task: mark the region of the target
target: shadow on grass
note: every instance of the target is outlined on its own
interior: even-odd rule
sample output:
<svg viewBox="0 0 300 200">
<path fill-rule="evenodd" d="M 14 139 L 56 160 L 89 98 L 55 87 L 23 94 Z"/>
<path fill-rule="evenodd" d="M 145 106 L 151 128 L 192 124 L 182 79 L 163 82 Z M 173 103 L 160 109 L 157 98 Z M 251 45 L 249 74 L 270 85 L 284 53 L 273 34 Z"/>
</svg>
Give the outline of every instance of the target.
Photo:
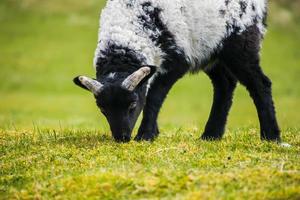
<svg viewBox="0 0 300 200">
<path fill-rule="evenodd" d="M 79 133 L 81 134 L 59 136 L 59 137 L 52 141 L 51 142 L 51 143 L 56 144 L 61 144 L 79 147 L 80 148 L 89 148 L 94 147 L 101 144 L 110 144 L 114 142 L 111 136 L 103 134 L 97 133 L 96 135 L 95 133 L 93 134 Z"/>
</svg>

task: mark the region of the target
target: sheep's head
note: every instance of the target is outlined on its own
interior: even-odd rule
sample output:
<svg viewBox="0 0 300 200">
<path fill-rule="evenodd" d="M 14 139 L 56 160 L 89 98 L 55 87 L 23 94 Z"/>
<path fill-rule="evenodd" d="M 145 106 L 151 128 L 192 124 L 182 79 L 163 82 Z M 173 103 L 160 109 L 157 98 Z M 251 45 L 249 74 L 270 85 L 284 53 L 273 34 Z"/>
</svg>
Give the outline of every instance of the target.
<svg viewBox="0 0 300 200">
<path fill-rule="evenodd" d="M 119 142 L 126 142 L 130 141 L 132 131 L 137 120 L 145 104 L 147 85 L 146 87 L 146 83 L 149 78 L 153 73 L 151 73 L 151 67 L 143 67 L 128 76 L 125 76 L 126 73 L 116 73 L 101 77 L 102 80 L 97 80 L 82 76 L 77 77 L 74 79 L 74 83 L 79 86 L 92 92 L 95 96 L 97 105 L 106 118 L 110 126 L 112 134 L 115 140 Z"/>
</svg>

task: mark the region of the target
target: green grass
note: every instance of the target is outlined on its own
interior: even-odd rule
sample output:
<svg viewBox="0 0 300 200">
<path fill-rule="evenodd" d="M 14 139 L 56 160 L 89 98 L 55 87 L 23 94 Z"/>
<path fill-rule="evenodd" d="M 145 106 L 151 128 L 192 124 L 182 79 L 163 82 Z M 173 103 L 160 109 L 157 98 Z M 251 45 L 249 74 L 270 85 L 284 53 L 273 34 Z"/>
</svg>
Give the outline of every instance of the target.
<svg viewBox="0 0 300 200">
<path fill-rule="evenodd" d="M 97 38 L 98 16 L 104 1 L 54 0 L 49 1 L 29 0 L 1 0 L 0 5 L 0 178 L 0 199 L 83 199 L 215 199 L 300 199 L 300 86 L 299 82 L 300 64 L 299 40 L 300 30 L 299 20 L 293 20 L 283 25 L 276 22 L 276 17 L 281 8 L 272 3 L 270 27 L 263 48 L 262 59 L 264 70 L 273 81 L 274 98 L 276 103 L 278 119 L 282 130 L 283 140 L 291 144 L 292 148 L 284 148 L 272 143 L 261 142 L 259 138 L 259 126 L 254 106 L 245 89 L 240 86 L 235 94 L 234 105 L 229 118 L 228 128 L 224 140 L 217 142 L 205 142 L 198 139 L 207 120 L 212 99 L 212 89 L 209 79 L 203 74 L 188 76 L 181 80 L 171 92 L 162 110 L 159 120 L 162 134 L 154 143 L 138 143 L 133 141 L 127 144 L 117 144 L 112 140 L 107 123 L 98 111 L 91 95 L 73 85 L 72 78 L 80 74 L 94 76 L 92 61 Z"/>
</svg>

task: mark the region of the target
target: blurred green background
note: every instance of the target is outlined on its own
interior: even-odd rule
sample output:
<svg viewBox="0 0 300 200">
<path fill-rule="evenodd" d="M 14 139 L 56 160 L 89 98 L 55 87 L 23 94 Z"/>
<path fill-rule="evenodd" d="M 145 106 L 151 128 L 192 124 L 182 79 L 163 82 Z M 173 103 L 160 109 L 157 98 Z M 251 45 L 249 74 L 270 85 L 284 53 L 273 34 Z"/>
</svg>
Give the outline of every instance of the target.
<svg viewBox="0 0 300 200">
<path fill-rule="evenodd" d="M 50 128 L 68 127 L 77 129 L 97 129 L 108 131 L 108 126 L 96 107 L 93 97 L 88 93 L 74 86 L 72 82 L 73 77 L 81 74 L 94 76 L 95 72 L 92 66 L 92 62 L 97 40 L 98 23 L 100 10 L 105 4 L 105 0 L 0 0 L 0 125 L 0 129 L 32 129 L 36 126 Z M 296 0 L 270 1 L 269 29 L 263 46 L 262 57 L 262 65 L 266 74 L 273 80 L 273 92 L 280 124 L 283 130 L 299 127 L 300 117 L 300 86 L 299 82 L 300 70 L 300 1 Z M 192 76 L 188 75 L 175 86 L 164 105 L 159 119 L 161 128 L 165 129 L 171 127 L 196 127 L 202 130 L 208 117 L 212 99 L 212 87 L 209 80 L 204 73 Z M 233 110 L 230 115 L 228 127 L 232 129 L 247 127 L 258 127 L 258 120 L 254 106 L 245 89 L 240 86 L 235 94 Z"/>
</svg>

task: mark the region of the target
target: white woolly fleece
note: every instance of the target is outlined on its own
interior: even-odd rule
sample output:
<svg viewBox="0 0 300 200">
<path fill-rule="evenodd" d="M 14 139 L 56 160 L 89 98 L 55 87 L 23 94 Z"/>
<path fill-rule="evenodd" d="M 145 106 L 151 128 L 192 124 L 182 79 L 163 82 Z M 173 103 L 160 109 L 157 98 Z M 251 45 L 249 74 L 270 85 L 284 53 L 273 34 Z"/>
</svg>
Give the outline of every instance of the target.
<svg viewBox="0 0 300 200">
<path fill-rule="evenodd" d="M 163 53 L 159 47 L 155 46 L 154 42 L 149 37 L 149 35 L 159 35 L 159 32 L 153 33 L 148 33 L 141 25 L 138 21 L 138 17 L 144 12 L 141 5 L 146 2 L 150 2 L 153 7 L 157 7 L 162 9 L 160 16 L 163 22 L 171 33 L 174 35 L 177 46 L 184 50 L 187 60 L 193 65 L 197 59 L 200 62 L 210 57 L 214 50 L 222 45 L 222 40 L 229 36 L 234 30 L 228 30 L 228 24 L 238 27 L 241 33 L 248 27 L 256 23 L 262 34 L 266 31 L 263 24 L 264 13 L 266 12 L 266 0 L 108 0 L 106 6 L 103 10 L 101 15 L 98 46 L 95 53 L 94 64 L 99 57 L 103 57 L 100 51 L 106 49 L 109 42 L 112 41 L 118 45 L 125 46 L 138 52 L 146 58 L 145 64 L 158 66 L 159 70 L 163 59 Z M 242 14 L 241 2 L 245 2 L 247 6 Z M 219 11 L 224 11 L 222 16 Z M 134 6 L 128 7 L 129 3 Z"/>
</svg>

